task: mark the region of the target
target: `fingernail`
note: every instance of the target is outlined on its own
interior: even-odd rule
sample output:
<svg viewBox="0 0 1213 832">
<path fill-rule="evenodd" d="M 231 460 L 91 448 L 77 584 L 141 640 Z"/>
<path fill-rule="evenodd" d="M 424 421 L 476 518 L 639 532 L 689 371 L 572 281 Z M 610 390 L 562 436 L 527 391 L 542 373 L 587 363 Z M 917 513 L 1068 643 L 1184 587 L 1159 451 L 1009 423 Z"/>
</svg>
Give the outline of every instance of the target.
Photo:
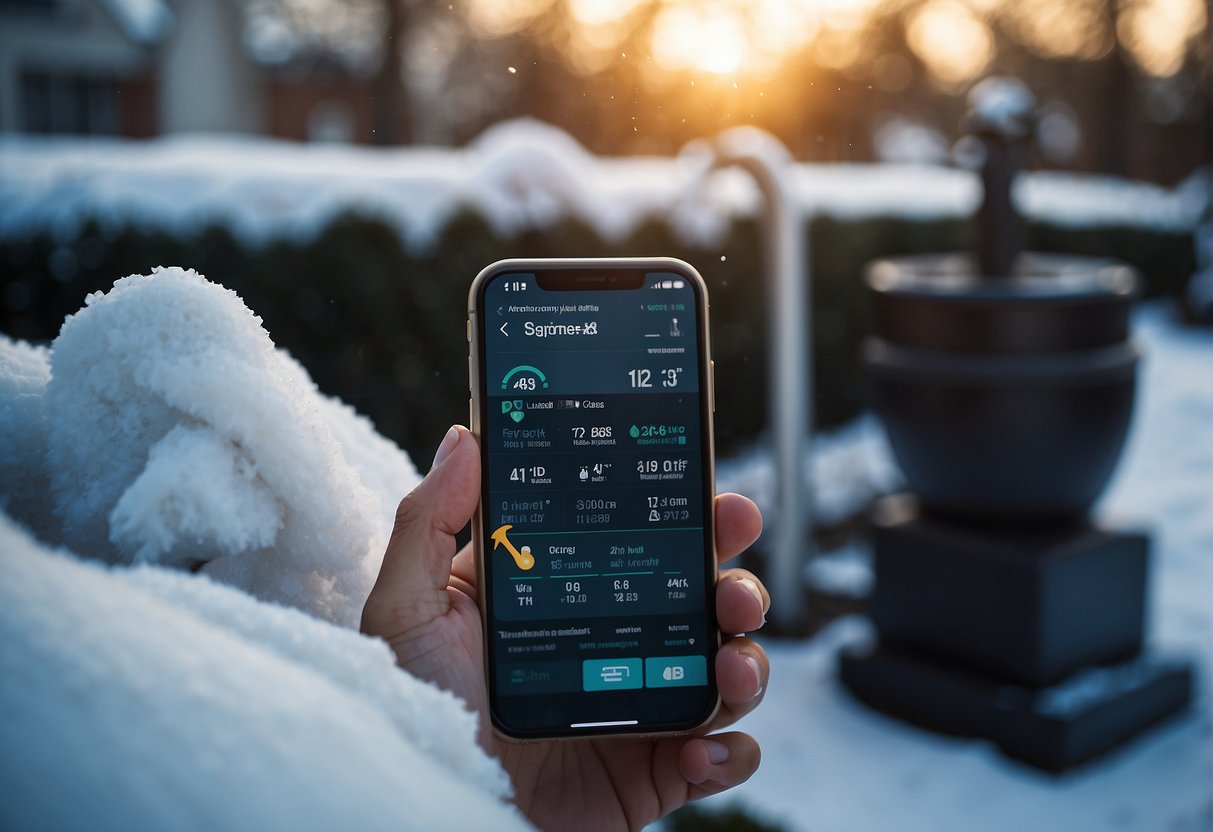
<svg viewBox="0 0 1213 832">
<path fill-rule="evenodd" d="M 431 468 L 436 467 L 450 455 L 457 445 L 460 437 L 459 431 L 453 426 L 446 433 L 435 454 Z"/>
<path fill-rule="evenodd" d="M 747 589 L 753 593 L 760 601 L 762 601 L 762 594 L 756 582 L 748 577 L 738 577 L 738 582 L 747 587 Z"/>
<path fill-rule="evenodd" d="M 730 752 L 728 746 L 722 743 L 710 740 L 705 740 L 705 744 L 708 754 L 709 762 L 714 765 L 719 765 L 727 762 L 730 756 Z"/>
<path fill-rule="evenodd" d="M 765 604 L 761 590 L 755 581 L 746 577 L 742 577 L 737 580 L 751 591 L 758 600 L 762 608 Z M 763 608 L 762 619 L 764 625 L 766 621 L 766 610 Z"/>
<path fill-rule="evenodd" d="M 751 669 L 753 673 L 754 680 L 755 696 L 762 692 L 762 675 L 759 663 L 755 657 L 745 654 L 742 655 L 744 660 Z"/>
</svg>

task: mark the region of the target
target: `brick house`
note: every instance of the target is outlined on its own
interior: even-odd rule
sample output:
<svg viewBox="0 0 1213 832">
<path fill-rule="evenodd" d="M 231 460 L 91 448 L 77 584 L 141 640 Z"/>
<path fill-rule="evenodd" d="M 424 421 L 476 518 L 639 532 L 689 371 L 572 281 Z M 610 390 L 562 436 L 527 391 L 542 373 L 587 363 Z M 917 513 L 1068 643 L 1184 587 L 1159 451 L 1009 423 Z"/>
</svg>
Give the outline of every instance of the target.
<svg viewBox="0 0 1213 832">
<path fill-rule="evenodd" d="M 283 65 L 258 60 L 244 40 L 244 2 L 233 0 L 0 0 L 0 133 L 80 134 L 140 137 L 191 132 L 257 134 L 299 140 L 371 142 L 373 79 L 351 73 L 341 62 L 321 53 L 298 56 Z"/>
</svg>

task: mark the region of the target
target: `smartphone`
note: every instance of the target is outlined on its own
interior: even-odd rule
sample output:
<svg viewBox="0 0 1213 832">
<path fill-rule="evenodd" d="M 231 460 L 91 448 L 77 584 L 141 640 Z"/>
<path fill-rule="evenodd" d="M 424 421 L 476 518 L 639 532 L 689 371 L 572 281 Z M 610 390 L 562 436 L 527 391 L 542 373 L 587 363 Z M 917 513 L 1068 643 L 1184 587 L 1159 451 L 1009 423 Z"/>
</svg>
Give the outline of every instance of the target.
<svg viewBox="0 0 1213 832">
<path fill-rule="evenodd" d="M 516 740 L 689 732 L 711 720 L 719 705 L 714 663 L 720 640 L 715 615 L 713 400 L 706 285 L 694 268 L 677 259 L 506 260 L 491 265 L 476 277 L 469 294 L 471 425 L 481 444 L 482 491 L 472 533 L 479 573 L 490 715 L 496 733 Z"/>
</svg>

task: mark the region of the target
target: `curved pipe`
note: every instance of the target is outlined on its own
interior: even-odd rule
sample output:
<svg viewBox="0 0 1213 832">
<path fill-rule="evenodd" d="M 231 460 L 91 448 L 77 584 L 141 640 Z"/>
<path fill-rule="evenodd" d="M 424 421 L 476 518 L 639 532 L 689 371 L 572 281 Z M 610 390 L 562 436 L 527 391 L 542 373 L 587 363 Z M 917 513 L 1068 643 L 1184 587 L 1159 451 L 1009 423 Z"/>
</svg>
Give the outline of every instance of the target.
<svg viewBox="0 0 1213 832">
<path fill-rule="evenodd" d="M 806 633 L 809 627 L 809 612 L 804 583 L 804 567 L 814 552 L 811 531 L 814 500 L 803 469 L 812 432 L 812 342 L 808 245 L 800 206 L 788 183 L 791 159 L 785 148 L 770 135 L 751 128 L 737 128 L 721 134 L 712 145 L 714 170 L 737 166 L 750 174 L 760 189 L 764 203 L 763 227 L 768 313 L 768 411 L 772 422 L 777 480 L 776 517 L 763 536 L 771 535 L 764 578 L 772 599 L 770 618 L 775 630 L 785 633 Z"/>
</svg>

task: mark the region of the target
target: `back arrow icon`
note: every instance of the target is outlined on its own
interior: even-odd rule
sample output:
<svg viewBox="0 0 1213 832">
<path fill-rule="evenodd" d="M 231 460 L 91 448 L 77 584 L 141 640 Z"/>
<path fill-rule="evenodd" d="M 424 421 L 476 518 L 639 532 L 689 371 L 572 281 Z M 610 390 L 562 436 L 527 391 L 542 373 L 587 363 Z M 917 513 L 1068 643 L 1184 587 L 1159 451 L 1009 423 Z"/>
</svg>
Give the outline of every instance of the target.
<svg viewBox="0 0 1213 832">
<path fill-rule="evenodd" d="M 505 330 L 508 326 L 508 322 L 506 322 L 501 325 L 500 330 L 507 338 L 509 333 Z"/>
<path fill-rule="evenodd" d="M 494 550 L 500 545 L 504 545 L 520 569 L 527 571 L 534 567 L 535 559 L 527 546 L 520 552 L 508 539 L 506 534 L 513 526 L 508 524 L 500 527 L 492 533 L 491 538 L 494 542 Z"/>
</svg>

